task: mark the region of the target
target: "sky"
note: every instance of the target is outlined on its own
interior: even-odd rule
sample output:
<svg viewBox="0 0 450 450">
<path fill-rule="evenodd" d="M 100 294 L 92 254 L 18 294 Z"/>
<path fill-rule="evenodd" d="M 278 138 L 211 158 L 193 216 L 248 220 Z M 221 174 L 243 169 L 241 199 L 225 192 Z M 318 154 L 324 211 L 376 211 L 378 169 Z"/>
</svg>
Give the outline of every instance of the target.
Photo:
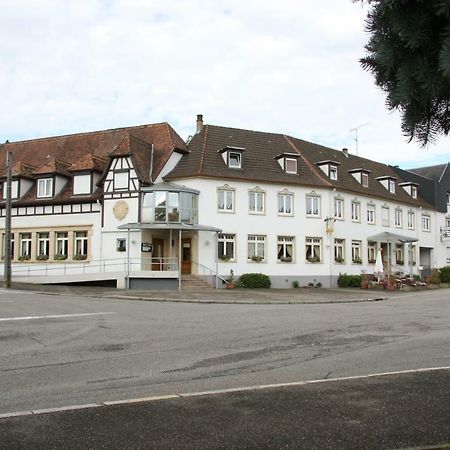
<svg viewBox="0 0 450 450">
<path fill-rule="evenodd" d="M 203 114 L 205 123 L 263 131 L 283 133 L 337 149 L 347 147 L 351 153 L 404 168 L 437 164 L 450 161 L 450 139 L 444 136 L 426 149 L 402 136 L 399 113 L 386 110 L 384 94 L 374 83 L 372 75 L 364 71 L 359 63 L 369 36 L 364 30 L 366 8 L 349 0 L 211 0 L 0 0 L 0 88 L 2 103 L 0 118 L 0 142 L 21 140 L 168 121 L 184 140 L 195 133 L 196 114 Z"/>
</svg>

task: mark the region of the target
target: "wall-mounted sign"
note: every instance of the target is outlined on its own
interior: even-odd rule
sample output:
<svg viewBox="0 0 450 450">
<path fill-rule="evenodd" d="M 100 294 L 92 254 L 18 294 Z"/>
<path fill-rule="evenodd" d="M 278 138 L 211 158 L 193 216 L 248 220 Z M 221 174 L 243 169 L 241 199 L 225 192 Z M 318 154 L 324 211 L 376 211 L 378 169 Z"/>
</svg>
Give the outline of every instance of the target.
<svg viewBox="0 0 450 450">
<path fill-rule="evenodd" d="M 143 242 L 141 244 L 141 252 L 152 252 L 153 250 L 153 245 L 151 243 L 147 243 Z"/>
</svg>

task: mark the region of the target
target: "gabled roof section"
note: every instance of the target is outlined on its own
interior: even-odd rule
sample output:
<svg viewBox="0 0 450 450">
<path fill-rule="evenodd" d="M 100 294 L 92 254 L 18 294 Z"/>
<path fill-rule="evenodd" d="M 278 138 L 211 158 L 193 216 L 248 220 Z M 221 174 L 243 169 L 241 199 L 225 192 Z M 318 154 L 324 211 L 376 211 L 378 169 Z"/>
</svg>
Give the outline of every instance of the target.
<svg viewBox="0 0 450 450">
<path fill-rule="evenodd" d="M 19 177 L 33 179 L 34 177 L 33 173 L 36 169 L 37 168 L 32 166 L 18 162 L 12 166 L 12 176 L 15 177 Z"/>
<path fill-rule="evenodd" d="M 85 155 L 79 160 L 75 162 L 71 165 L 69 169 L 71 172 L 86 171 L 91 171 L 102 172 L 106 164 L 106 160 L 104 159 L 98 158 L 89 153 Z"/>
<path fill-rule="evenodd" d="M 56 160 L 50 156 L 46 162 L 36 169 L 35 169 L 33 173 L 35 176 L 46 175 L 51 175 L 55 174 L 67 176 L 70 176 L 69 169 L 69 164 Z"/>
<path fill-rule="evenodd" d="M 432 180 L 439 181 L 440 181 L 443 175 L 447 169 L 448 167 L 448 163 L 444 163 L 446 164 L 442 164 L 424 167 L 412 169 L 409 169 L 409 171 Z"/>
<path fill-rule="evenodd" d="M 209 125 L 205 125 L 200 132 L 193 137 L 189 144 L 189 154 L 184 155 L 173 171 L 166 175 L 164 179 L 174 179 L 188 177 L 199 177 L 241 180 L 315 186 L 326 186 L 327 182 L 317 175 L 316 171 L 311 169 L 310 165 L 305 161 L 286 136 L 281 134 L 269 133 Z M 225 148 L 245 148 L 242 161 L 242 170 L 238 172 L 234 169 L 227 166 L 219 152 Z M 286 174 L 276 159 L 279 155 L 294 154 L 298 159 L 298 174 Z"/>
</svg>

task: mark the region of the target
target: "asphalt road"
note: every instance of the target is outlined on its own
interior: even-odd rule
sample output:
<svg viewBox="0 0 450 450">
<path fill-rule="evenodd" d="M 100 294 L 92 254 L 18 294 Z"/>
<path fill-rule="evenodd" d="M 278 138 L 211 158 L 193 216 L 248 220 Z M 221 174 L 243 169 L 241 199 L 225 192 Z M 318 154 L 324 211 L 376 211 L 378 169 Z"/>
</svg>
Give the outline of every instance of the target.
<svg viewBox="0 0 450 450">
<path fill-rule="evenodd" d="M 385 301 L 372 303 L 307 305 L 218 305 L 145 302 L 48 295 L 0 290 L 0 413 L 72 405 L 166 394 L 174 394 L 255 385 L 349 376 L 428 367 L 450 366 L 450 303 L 447 290 L 414 293 Z"/>
<path fill-rule="evenodd" d="M 437 371 L 339 381 L 329 381 L 301 386 L 176 399 L 9 418 L 0 420 L 0 449 L 9 449 L 248 449 L 359 449 L 448 448 L 444 443 L 450 443 L 450 409 L 449 370 Z"/>
</svg>

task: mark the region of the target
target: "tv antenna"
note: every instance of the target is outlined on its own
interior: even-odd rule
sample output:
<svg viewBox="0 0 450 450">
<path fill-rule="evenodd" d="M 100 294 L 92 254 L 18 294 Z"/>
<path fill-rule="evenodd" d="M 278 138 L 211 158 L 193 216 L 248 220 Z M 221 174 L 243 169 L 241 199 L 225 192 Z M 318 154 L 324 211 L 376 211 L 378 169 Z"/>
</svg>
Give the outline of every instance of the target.
<svg viewBox="0 0 450 450">
<path fill-rule="evenodd" d="M 353 138 L 355 142 L 355 152 L 358 157 L 358 130 L 363 127 L 369 124 L 369 121 L 358 126 L 351 129 L 350 130 L 350 131 L 355 133 L 354 138 Z"/>
</svg>

